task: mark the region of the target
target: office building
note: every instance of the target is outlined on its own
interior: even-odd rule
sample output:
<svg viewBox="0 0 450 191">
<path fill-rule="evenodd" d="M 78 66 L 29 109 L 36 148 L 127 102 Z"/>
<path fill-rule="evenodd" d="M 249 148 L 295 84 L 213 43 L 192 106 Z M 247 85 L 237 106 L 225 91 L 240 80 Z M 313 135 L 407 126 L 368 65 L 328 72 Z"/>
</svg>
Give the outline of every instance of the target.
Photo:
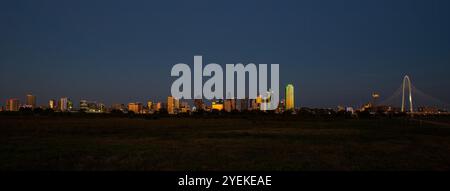
<svg viewBox="0 0 450 191">
<path fill-rule="evenodd" d="M 52 99 L 50 100 L 49 101 L 49 109 L 51 109 L 55 110 L 57 107 L 56 101 Z"/>
<path fill-rule="evenodd" d="M 295 110 L 294 99 L 294 86 L 292 84 L 288 84 L 286 87 L 285 92 L 285 101 L 286 111 L 293 111 Z"/>
<path fill-rule="evenodd" d="M 69 101 L 67 97 L 63 97 L 62 99 L 61 97 L 58 104 L 59 110 L 63 112 L 68 111 L 69 108 L 68 107 Z"/>
<path fill-rule="evenodd" d="M 26 107 L 32 108 L 36 108 L 36 96 L 29 94 L 26 96 Z"/>
<path fill-rule="evenodd" d="M 169 114 L 175 114 L 175 98 L 171 96 L 170 95 L 167 99 L 167 110 Z"/>
<path fill-rule="evenodd" d="M 134 113 L 138 114 L 142 113 L 143 107 L 142 103 L 135 102 L 137 103 L 129 103 L 128 106 L 128 111 L 134 112 Z"/>
<path fill-rule="evenodd" d="M 80 100 L 80 110 L 85 111 L 89 111 L 89 105 L 87 100 Z"/>
<path fill-rule="evenodd" d="M 157 104 L 153 104 L 153 110 L 157 112 L 161 110 L 162 108 L 162 103 L 160 102 L 155 103 Z"/>
<path fill-rule="evenodd" d="M 6 105 L 6 111 L 19 111 L 20 107 L 20 101 L 17 99 L 8 99 Z"/>
</svg>

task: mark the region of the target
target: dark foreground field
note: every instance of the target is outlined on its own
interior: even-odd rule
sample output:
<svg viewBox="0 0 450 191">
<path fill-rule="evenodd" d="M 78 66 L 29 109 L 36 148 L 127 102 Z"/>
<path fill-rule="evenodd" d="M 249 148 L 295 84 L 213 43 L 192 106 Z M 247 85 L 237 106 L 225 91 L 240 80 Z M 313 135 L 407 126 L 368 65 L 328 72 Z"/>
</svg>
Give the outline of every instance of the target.
<svg viewBox="0 0 450 191">
<path fill-rule="evenodd" d="M 386 120 L 339 120 L 327 121 L 323 120 L 277 119 L 258 118 L 252 119 L 216 119 L 182 118 L 138 119 L 97 117 L 42 117 L 0 116 L 0 170 L 172 170 L 278 170 L 287 171 L 312 170 L 450 170 L 450 128 L 442 120 L 437 123 L 423 123 L 401 119 Z"/>
</svg>

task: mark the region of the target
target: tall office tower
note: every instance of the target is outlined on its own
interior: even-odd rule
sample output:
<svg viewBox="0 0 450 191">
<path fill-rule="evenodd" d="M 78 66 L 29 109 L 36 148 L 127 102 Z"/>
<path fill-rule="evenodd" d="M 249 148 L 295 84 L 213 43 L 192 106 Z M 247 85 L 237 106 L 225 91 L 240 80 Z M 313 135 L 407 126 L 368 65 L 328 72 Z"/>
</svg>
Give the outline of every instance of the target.
<svg viewBox="0 0 450 191">
<path fill-rule="evenodd" d="M 27 107 L 36 108 L 36 96 L 29 94 L 27 95 L 26 96 L 26 105 Z"/>
<path fill-rule="evenodd" d="M 137 102 L 135 103 L 129 103 L 128 106 L 128 111 L 131 111 L 137 114 L 142 113 L 142 110 L 143 108 L 141 103 L 137 103 Z"/>
<path fill-rule="evenodd" d="M 60 98 L 58 105 L 59 106 L 59 110 L 63 112 L 68 111 L 68 101 L 69 101 L 67 97 L 62 97 L 64 98 Z"/>
<path fill-rule="evenodd" d="M 171 96 L 170 95 L 167 99 L 167 110 L 169 114 L 175 114 L 175 110 L 174 106 L 175 106 L 174 102 L 174 98 Z"/>
<path fill-rule="evenodd" d="M 19 111 L 20 103 L 21 102 L 17 99 L 8 99 L 6 105 L 6 111 Z"/>
<path fill-rule="evenodd" d="M 52 99 L 50 100 L 49 101 L 49 109 L 56 109 L 56 101 Z"/>
<path fill-rule="evenodd" d="M 288 84 L 286 87 L 285 92 L 285 101 L 286 111 L 293 111 L 295 110 L 294 99 L 294 86 L 292 84 Z"/>
</svg>

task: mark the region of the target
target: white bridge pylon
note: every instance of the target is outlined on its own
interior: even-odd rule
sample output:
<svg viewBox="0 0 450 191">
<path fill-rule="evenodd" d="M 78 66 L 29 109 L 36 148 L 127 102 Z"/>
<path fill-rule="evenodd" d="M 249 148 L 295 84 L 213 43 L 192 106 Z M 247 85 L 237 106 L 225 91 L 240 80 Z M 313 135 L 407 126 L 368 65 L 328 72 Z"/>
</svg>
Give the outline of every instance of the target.
<svg viewBox="0 0 450 191">
<path fill-rule="evenodd" d="M 402 103 L 401 110 L 402 112 L 406 112 L 405 98 L 405 94 L 406 86 L 408 87 L 408 96 L 409 108 L 410 106 L 409 112 L 411 113 L 415 112 L 413 110 L 413 103 L 412 90 L 411 81 L 408 75 L 405 75 L 404 80 L 403 78 L 402 91 Z"/>
</svg>

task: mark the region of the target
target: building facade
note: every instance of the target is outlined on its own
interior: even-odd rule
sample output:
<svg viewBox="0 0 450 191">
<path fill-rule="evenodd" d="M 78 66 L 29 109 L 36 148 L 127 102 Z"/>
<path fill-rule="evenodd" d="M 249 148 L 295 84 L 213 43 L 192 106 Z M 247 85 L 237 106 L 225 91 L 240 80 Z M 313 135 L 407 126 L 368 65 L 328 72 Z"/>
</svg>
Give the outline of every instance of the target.
<svg viewBox="0 0 450 191">
<path fill-rule="evenodd" d="M 17 99 L 8 99 L 6 105 L 6 111 L 19 111 L 20 107 L 20 101 Z"/>
<path fill-rule="evenodd" d="M 286 87 L 285 92 L 285 103 L 286 111 L 291 111 L 295 110 L 294 97 L 294 86 L 292 84 L 288 84 Z"/>
<path fill-rule="evenodd" d="M 29 94 L 26 96 L 26 106 L 32 108 L 36 108 L 36 96 Z"/>
</svg>

